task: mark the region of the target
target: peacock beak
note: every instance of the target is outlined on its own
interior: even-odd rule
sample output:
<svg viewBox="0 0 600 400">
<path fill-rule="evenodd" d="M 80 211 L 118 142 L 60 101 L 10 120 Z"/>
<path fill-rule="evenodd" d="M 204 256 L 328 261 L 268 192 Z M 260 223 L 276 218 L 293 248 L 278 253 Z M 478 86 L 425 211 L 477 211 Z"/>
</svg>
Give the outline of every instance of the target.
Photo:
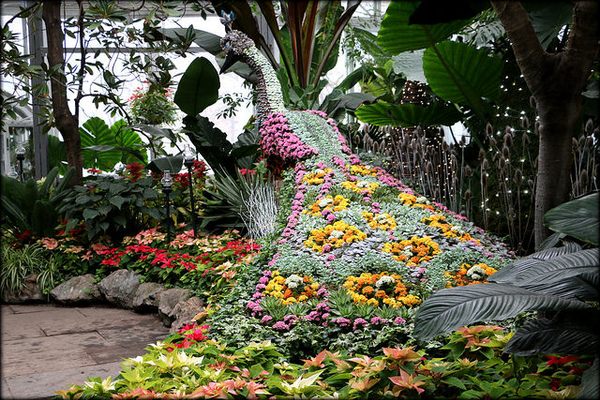
<svg viewBox="0 0 600 400">
<path fill-rule="evenodd" d="M 220 74 L 225 72 L 233 65 L 237 62 L 242 60 L 240 56 L 231 51 L 229 52 L 228 52 L 220 70 Z"/>
</svg>

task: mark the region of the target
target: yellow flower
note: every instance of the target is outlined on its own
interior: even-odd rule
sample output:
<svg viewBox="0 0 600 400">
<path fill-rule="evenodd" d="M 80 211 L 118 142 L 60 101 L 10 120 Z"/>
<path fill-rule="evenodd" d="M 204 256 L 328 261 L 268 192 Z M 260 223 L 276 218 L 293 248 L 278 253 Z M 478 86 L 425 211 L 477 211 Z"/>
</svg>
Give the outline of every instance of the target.
<svg viewBox="0 0 600 400">
<path fill-rule="evenodd" d="M 377 307 L 382 303 L 392 307 L 399 307 L 403 305 L 410 307 L 420 303 L 420 299 L 416 296 L 412 295 L 407 295 L 407 287 L 403 284 L 401 275 L 393 273 L 382 272 L 377 274 L 369 273 L 362 273 L 359 277 L 353 276 L 349 276 L 346 280 L 343 285 L 352 299 L 354 303 L 366 304 Z"/>
</svg>

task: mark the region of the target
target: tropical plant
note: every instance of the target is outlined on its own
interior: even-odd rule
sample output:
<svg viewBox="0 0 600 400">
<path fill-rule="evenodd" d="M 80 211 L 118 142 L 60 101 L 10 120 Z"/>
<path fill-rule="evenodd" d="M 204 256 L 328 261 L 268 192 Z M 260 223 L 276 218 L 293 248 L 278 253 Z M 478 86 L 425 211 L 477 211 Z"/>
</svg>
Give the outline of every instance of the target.
<svg viewBox="0 0 600 400">
<path fill-rule="evenodd" d="M 144 144 L 138 134 L 138 133 L 129 128 L 126 122 L 122 119 L 117 121 L 109 127 L 103 120 L 97 117 L 92 117 L 86 121 L 80 129 L 83 160 L 83 166 L 86 168 L 93 168 L 105 171 L 111 171 L 117 163 L 127 164 L 133 162 L 147 162 L 147 157 Z"/>
<path fill-rule="evenodd" d="M 94 176 L 87 178 L 85 185 L 73 187 L 64 197 L 58 210 L 68 221 L 64 230 L 68 231 L 76 227 L 84 226 L 89 241 L 95 240 L 107 235 L 109 239 L 118 240 L 124 236 L 138 231 L 144 227 L 156 225 L 161 219 L 162 206 L 155 204 L 159 194 L 154 188 L 153 178 L 149 176 L 132 179 L 119 179 L 107 176 Z"/>
<path fill-rule="evenodd" d="M 47 175 L 43 182 L 39 183 L 32 179 L 22 182 L 8 176 L 0 176 L 0 181 L 2 192 L 0 199 L 2 207 L 2 224 L 9 227 L 17 234 L 27 234 L 21 238 L 26 239 L 31 236 L 39 238 L 45 236 L 53 235 L 59 222 L 59 214 L 57 209 L 62 198 L 66 195 L 69 178 L 74 171 L 70 170 L 62 179 L 58 177 L 59 168 L 55 167 Z"/>
<path fill-rule="evenodd" d="M 200 57 L 194 60 L 183 74 L 174 97 L 175 102 L 186 115 L 184 119 L 184 130 L 198 151 L 215 172 L 234 174 L 237 168 L 246 168 L 254 162 L 258 155 L 258 135 L 254 132 L 246 130 L 239 137 L 237 142 L 233 144 L 227 140 L 227 135 L 219 129 L 207 118 L 199 114 L 217 100 L 220 83 L 218 74 L 208 59 Z"/>
<path fill-rule="evenodd" d="M 598 352 L 598 323 L 600 315 L 597 304 L 600 273 L 598 266 L 599 248 L 585 249 L 574 243 L 566 243 L 563 247 L 545 249 L 515 262 L 488 278 L 490 284 L 465 286 L 440 290 L 425 301 L 417 313 L 413 334 L 420 339 L 427 339 L 458 327 L 482 321 L 501 320 L 515 317 L 526 311 L 538 311 L 538 317 L 526 321 L 508 343 L 505 351 L 522 355 L 558 353 L 565 354 L 595 355 L 594 367 L 584 377 L 582 398 L 594 398 L 598 396 L 598 383 L 596 373 L 600 359 Z M 547 213 L 548 224 L 561 233 L 565 230 L 580 237 L 587 232 L 587 225 L 598 226 L 598 192 L 568 203 Z M 585 237 L 585 241 L 598 247 L 598 238 L 596 233 L 594 237 Z M 566 223 L 567 218 L 573 220 L 573 224 Z M 580 223 L 583 218 L 588 223 Z M 578 232 L 578 226 L 584 229 Z"/>
</svg>

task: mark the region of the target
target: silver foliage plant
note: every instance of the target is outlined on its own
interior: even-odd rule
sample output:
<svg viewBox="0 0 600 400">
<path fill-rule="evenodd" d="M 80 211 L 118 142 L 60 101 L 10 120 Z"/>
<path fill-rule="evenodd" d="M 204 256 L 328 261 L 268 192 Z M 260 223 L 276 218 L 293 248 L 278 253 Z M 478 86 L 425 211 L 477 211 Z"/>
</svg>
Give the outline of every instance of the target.
<svg viewBox="0 0 600 400">
<path fill-rule="evenodd" d="M 262 182 L 251 186 L 248 195 L 244 200 L 244 205 L 240 210 L 239 214 L 243 221 L 248 231 L 248 235 L 253 239 L 258 239 L 267 236 L 275 231 L 278 211 L 278 205 L 274 185 L 270 182 Z"/>
</svg>

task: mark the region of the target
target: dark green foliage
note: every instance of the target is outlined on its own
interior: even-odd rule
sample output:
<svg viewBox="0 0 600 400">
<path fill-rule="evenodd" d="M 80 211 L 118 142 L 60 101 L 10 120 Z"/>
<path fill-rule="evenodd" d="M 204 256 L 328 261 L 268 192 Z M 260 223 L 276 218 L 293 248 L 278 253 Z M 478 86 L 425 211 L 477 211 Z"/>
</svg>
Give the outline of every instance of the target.
<svg viewBox="0 0 600 400">
<path fill-rule="evenodd" d="M 525 321 L 507 345 L 504 351 L 522 355 L 555 353 L 562 354 L 596 355 L 596 366 L 598 361 L 598 333 L 600 312 L 598 308 L 598 284 L 600 280 L 599 255 L 598 248 L 582 250 L 579 245 L 567 245 L 562 247 L 546 249 L 513 263 L 489 278 L 490 284 L 459 287 L 441 290 L 426 300 L 418 311 L 413 334 L 420 339 L 430 338 L 457 327 L 478 322 L 492 320 L 503 320 L 514 317 L 525 311 L 542 311 L 537 318 Z M 581 238 L 588 243 L 594 241 L 587 236 L 587 226 L 598 226 L 597 212 L 593 212 L 598 203 L 579 199 L 564 204 L 546 213 L 546 220 L 557 232 Z M 588 374 L 584 378 L 582 396 L 598 396 L 598 380 Z M 564 223 L 569 219 L 573 219 L 573 224 Z"/>
<path fill-rule="evenodd" d="M 561 205 L 547 212 L 545 216 L 545 225 L 551 230 L 565 234 L 593 245 L 598 245 L 599 226 L 598 207 L 600 196 L 598 192 L 596 192 Z"/>
<path fill-rule="evenodd" d="M 83 223 L 89 241 L 97 240 L 106 235 L 116 242 L 125 235 L 134 234 L 145 227 L 157 225 L 161 218 L 162 203 L 156 203 L 159 195 L 156 191 L 151 177 L 145 177 L 136 181 L 131 181 L 123 179 L 115 179 L 111 177 L 96 177 L 88 179 L 85 185 L 73 187 L 61 203 L 59 210 L 68 220 L 67 231 Z"/>
<path fill-rule="evenodd" d="M 58 178 L 58 172 L 59 168 L 55 167 L 49 173 L 41 185 L 32 179 L 22 182 L 6 176 L 1 176 L 0 180 L 2 192 L 0 199 L 2 207 L 2 223 L 14 230 L 21 232 L 29 230 L 34 237 L 52 236 L 59 221 L 57 208 L 62 198 L 66 193 L 66 186 L 72 173 L 71 169 L 64 178 Z"/>
</svg>

